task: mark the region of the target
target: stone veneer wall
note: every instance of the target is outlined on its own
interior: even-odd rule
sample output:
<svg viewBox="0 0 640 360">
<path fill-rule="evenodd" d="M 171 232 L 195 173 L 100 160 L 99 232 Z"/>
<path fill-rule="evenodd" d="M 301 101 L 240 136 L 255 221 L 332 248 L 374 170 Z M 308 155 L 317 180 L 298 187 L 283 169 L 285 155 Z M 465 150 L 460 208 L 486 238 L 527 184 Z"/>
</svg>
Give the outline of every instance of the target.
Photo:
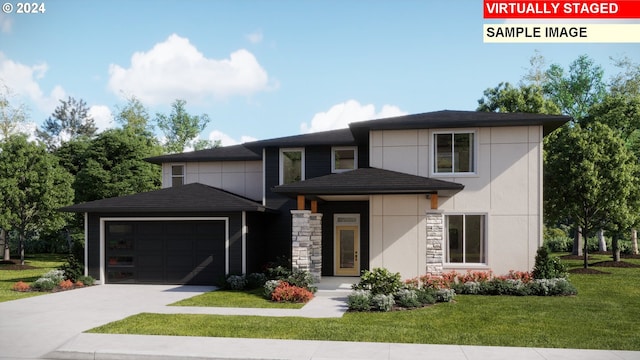
<svg viewBox="0 0 640 360">
<path fill-rule="evenodd" d="M 312 212 L 308 210 L 291 210 L 292 218 L 292 268 L 310 272 L 316 282 L 320 282 L 322 269 L 322 214 Z"/>
<path fill-rule="evenodd" d="M 444 255 L 444 217 L 441 211 L 433 210 L 426 213 L 426 273 L 432 275 L 440 275 L 443 273 Z"/>
</svg>

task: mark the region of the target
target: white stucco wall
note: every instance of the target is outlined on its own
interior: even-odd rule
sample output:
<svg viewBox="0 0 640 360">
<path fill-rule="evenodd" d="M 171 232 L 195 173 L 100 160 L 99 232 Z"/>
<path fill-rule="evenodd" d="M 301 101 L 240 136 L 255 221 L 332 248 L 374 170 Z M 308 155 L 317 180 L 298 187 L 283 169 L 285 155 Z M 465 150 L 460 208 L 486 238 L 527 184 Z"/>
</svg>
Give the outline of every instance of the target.
<svg viewBox="0 0 640 360">
<path fill-rule="evenodd" d="M 163 187 L 167 187 L 171 186 L 171 165 L 185 165 L 185 184 L 197 182 L 219 188 L 257 201 L 261 201 L 263 197 L 263 190 L 262 161 L 220 161 L 216 162 L 165 163 L 162 167 L 162 181 Z"/>
<path fill-rule="evenodd" d="M 445 270 L 490 269 L 499 275 L 512 270 L 532 270 L 536 249 L 542 242 L 542 130 L 540 126 L 518 127 L 475 128 L 478 138 L 478 174 L 435 178 L 464 184 L 466 188 L 451 198 L 440 197 L 439 208 L 444 214 L 465 213 L 487 214 L 487 265 L 476 267 L 445 264 Z M 405 278 L 425 273 L 423 246 L 426 241 L 426 231 L 423 225 L 424 215 L 430 204 L 423 194 L 415 197 L 371 196 L 371 268 L 383 265 L 393 271 L 400 271 Z M 393 130 L 375 131 L 370 134 L 371 166 L 421 176 L 433 176 L 430 170 L 431 130 Z"/>
</svg>

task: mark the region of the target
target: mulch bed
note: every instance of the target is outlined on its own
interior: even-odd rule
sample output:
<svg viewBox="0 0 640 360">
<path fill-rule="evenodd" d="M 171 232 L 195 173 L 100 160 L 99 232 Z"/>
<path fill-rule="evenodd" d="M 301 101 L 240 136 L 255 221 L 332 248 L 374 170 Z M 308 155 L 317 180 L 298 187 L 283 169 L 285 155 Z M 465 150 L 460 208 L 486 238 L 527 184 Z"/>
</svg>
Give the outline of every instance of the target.
<svg viewBox="0 0 640 360">
<path fill-rule="evenodd" d="M 630 268 L 640 268 L 640 265 L 635 264 L 622 261 L 617 262 L 611 261 L 600 261 L 602 262 L 597 262 L 590 265 L 590 266 L 607 267 Z"/>
<path fill-rule="evenodd" d="M 569 270 L 569 273 L 576 274 L 609 274 L 611 273 L 605 272 L 591 268 L 583 269 L 585 268 L 577 268 Z"/>
<path fill-rule="evenodd" d="M 0 270 L 22 270 L 35 269 L 38 267 L 34 267 L 29 265 L 20 265 L 20 260 L 8 260 L 10 261 L 2 260 L 4 261 L 0 261 Z"/>
</svg>

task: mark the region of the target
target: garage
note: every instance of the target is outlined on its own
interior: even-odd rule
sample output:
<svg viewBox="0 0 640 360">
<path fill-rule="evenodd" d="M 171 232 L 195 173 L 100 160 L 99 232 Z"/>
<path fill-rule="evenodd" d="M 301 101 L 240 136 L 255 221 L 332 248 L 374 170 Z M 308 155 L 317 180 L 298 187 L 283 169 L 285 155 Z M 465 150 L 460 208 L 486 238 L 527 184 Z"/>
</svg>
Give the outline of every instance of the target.
<svg viewBox="0 0 640 360">
<path fill-rule="evenodd" d="M 171 284 L 211 284 L 225 275 L 225 251 L 227 219 L 215 220 L 137 220 L 133 221 L 117 220 L 104 222 L 105 260 L 106 283 Z"/>
</svg>

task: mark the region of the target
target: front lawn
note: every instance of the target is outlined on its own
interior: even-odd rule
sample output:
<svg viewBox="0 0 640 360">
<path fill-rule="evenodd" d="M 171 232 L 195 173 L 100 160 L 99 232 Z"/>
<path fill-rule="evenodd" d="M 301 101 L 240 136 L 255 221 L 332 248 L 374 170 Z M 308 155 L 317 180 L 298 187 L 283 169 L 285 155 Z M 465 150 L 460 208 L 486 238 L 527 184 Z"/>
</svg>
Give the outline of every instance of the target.
<svg viewBox="0 0 640 360">
<path fill-rule="evenodd" d="M 306 304 L 302 303 L 296 303 L 276 302 L 268 300 L 263 296 L 264 291 L 262 287 L 257 289 L 243 291 L 233 290 L 219 290 L 206 293 L 171 304 L 173 306 L 190 306 L 213 307 L 228 307 L 251 308 L 271 308 L 294 309 L 300 309 Z"/>
<path fill-rule="evenodd" d="M 27 283 L 32 283 L 50 270 L 54 270 L 63 265 L 66 259 L 66 255 L 62 254 L 37 254 L 35 255 L 27 255 L 25 258 L 25 266 L 10 264 L 0 264 L 0 302 L 8 301 L 18 299 L 45 294 L 44 292 L 18 292 L 11 290 L 14 284 L 19 281 Z"/>
<path fill-rule="evenodd" d="M 91 330 L 96 333 L 138 334 L 322 340 L 446 344 L 501 346 L 639 350 L 640 316 L 639 306 L 640 292 L 640 268 L 603 268 L 596 268 L 609 274 L 570 274 L 570 280 L 578 290 L 578 296 L 562 297 L 457 296 L 455 303 L 443 303 L 416 310 L 381 313 L 348 313 L 338 319 L 320 319 L 241 316 L 141 314 Z M 608 260 L 608 257 L 595 255 L 593 262 Z M 630 263 L 640 264 L 639 259 L 624 259 Z M 578 262 L 566 261 L 571 268 L 577 267 Z"/>
</svg>

